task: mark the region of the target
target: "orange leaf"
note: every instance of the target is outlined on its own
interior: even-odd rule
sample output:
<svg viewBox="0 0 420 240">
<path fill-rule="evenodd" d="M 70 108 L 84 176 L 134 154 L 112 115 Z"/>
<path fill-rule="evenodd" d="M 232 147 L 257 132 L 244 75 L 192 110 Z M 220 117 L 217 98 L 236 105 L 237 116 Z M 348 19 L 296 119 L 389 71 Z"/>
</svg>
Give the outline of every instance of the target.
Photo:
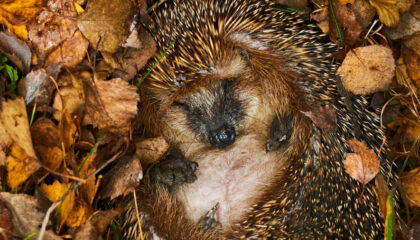
<svg viewBox="0 0 420 240">
<path fill-rule="evenodd" d="M 419 187 L 420 179 L 420 167 L 417 168 L 412 170 L 406 175 L 400 178 L 401 180 L 402 186 L 409 200 L 409 203 L 414 206 L 420 207 L 420 185 Z"/>
<path fill-rule="evenodd" d="M 354 179 L 358 181 L 363 184 L 366 184 L 374 178 L 379 171 L 380 162 L 373 150 L 368 148 L 364 142 L 361 142 L 355 139 L 351 139 L 347 141 L 347 145 L 356 153 L 348 153 L 344 161 L 344 167 L 346 172 Z"/>
</svg>

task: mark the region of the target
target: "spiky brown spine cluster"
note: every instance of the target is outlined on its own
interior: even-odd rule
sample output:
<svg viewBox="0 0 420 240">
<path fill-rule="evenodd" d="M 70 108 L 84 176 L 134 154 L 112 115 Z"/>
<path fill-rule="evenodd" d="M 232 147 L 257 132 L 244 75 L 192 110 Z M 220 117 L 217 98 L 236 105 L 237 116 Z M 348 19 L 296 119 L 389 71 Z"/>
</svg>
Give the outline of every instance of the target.
<svg viewBox="0 0 420 240">
<path fill-rule="evenodd" d="M 152 16 L 153 20 L 149 28 L 162 51 L 176 39 L 176 44 L 144 83 L 144 94 L 151 99 L 149 105 L 143 108 L 149 118 L 144 120 L 147 126 L 153 126 L 156 116 L 150 115 L 155 104 L 163 104 L 176 96 L 179 88 L 193 80 L 195 75 L 214 71 L 218 61 L 223 58 L 223 38 L 235 38 L 248 44 L 254 44 L 257 51 L 265 51 L 285 57 L 289 62 L 285 69 L 289 69 L 290 73 L 303 76 L 298 83 L 304 91 L 302 98 L 306 99 L 309 106 L 329 106 L 334 109 L 337 117 L 336 132 L 328 132 L 312 124 L 311 136 L 302 152 L 301 158 L 296 159 L 290 164 L 285 178 L 278 182 L 273 191 L 266 194 L 264 200 L 255 205 L 245 221 L 239 224 L 226 234 L 226 238 L 285 239 L 323 238 L 376 239 L 381 238 L 383 233 L 383 220 L 379 213 L 377 201 L 372 184 L 363 185 L 357 182 L 344 172 L 342 161 L 350 150 L 346 145 L 347 140 L 355 137 L 352 118 L 361 126 L 360 138 L 377 153 L 383 138 L 383 134 L 379 127 L 379 117 L 367 110 L 367 102 L 361 97 L 352 97 L 354 111 L 356 116 L 352 115 L 337 90 L 335 75 L 336 65 L 329 63 L 326 59 L 335 48 L 334 44 L 325 40 L 325 36 L 312 24 L 298 17 L 296 13 L 286 13 L 273 9 L 269 1 L 246 0 L 230 1 L 217 0 L 201 1 L 180 0 L 172 2 L 166 1 Z M 381 154 L 381 172 L 391 187 L 395 180 L 389 160 Z M 151 134 L 159 132 L 159 126 L 147 129 Z"/>
</svg>

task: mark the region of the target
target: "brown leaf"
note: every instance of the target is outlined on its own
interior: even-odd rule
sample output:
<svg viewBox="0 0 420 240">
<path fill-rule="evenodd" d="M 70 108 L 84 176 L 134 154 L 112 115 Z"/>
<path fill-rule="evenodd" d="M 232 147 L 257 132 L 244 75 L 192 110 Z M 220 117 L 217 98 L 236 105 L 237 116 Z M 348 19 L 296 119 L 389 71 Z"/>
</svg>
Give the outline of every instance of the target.
<svg viewBox="0 0 420 240">
<path fill-rule="evenodd" d="M 44 183 L 40 185 L 40 190 L 45 196 L 47 198 L 52 202 L 56 202 L 58 200 L 70 189 L 71 183 L 60 183 L 59 181 L 55 180 L 52 185 L 48 185 Z M 59 228 L 61 228 L 64 223 L 69 216 L 75 204 L 75 192 L 73 191 L 68 195 L 66 196 L 60 207 L 58 215 L 59 215 Z"/>
<path fill-rule="evenodd" d="M 135 9 L 132 5 L 131 1 L 117 0 L 99 0 L 95 1 L 89 1 L 86 10 L 85 14 L 78 19 L 77 23 L 84 36 L 89 40 L 92 46 L 96 46 L 99 41 L 99 37 L 102 37 L 99 45 L 99 49 L 113 53 L 123 42 L 128 36 L 130 32 L 130 28 L 134 21 Z"/>
<path fill-rule="evenodd" d="M 92 124 L 102 129 L 107 129 L 110 131 L 121 133 L 123 135 L 129 131 L 131 124 L 131 120 L 137 115 L 137 103 L 139 100 L 139 96 L 137 92 L 137 88 L 120 79 L 113 79 L 108 81 L 99 81 L 95 82 L 95 85 L 86 86 L 85 90 L 86 96 L 86 111 L 87 115 L 84 120 L 84 124 Z"/>
<path fill-rule="evenodd" d="M 303 112 L 304 115 L 308 117 L 313 121 L 315 125 L 321 129 L 332 132 L 335 131 L 336 127 L 337 118 L 336 117 L 335 111 L 332 107 L 328 106 L 314 106 L 312 111 L 310 112 Z"/>
<path fill-rule="evenodd" d="M 343 84 L 346 89 L 354 94 L 368 94 L 387 89 L 395 73 L 395 62 L 392 55 L 392 51 L 388 48 L 380 45 L 370 45 L 372 46 L 361 47 L 351 50 L 347 55 L 342 64 L 336 72 L 341 76 Z"/>
<path fill-rule="evenodd" d="M 53 92 L 55 88 L 54 84 L 50 77 L 51 76 L 56 79 L 61 69 L 61 65 L 47 67 L 46 70 L 40 69 L 32 71 L 19 81 L 18 88 L 19 94 L 25 98 L 25 102 L 27 105 L 37 103 L 37 110 L 43 109 L 44 110 L 48 107 L 51 101 Z"/>
<path fill-rule="evenodd" d="M 12 214 L 8 208 L 6 207 L 4 202 L 0 200 L 0 229 L 4 229 L 8 231 L 12 231 L 13 227 L 12 218 Z"/>
<path fill-rule="evenodd" d="M 84 240 L 97 239 L 104 234 L 107 229 L 108 225 L 111 224 L 112 220 L 121 212 L 117 210 L 109 210 L 107 211 L 98 211 L 94 213 L 92 217 L 77 230 L 73 235 L 73 239 Z"/>
<path fill-rule="evenodd" d="M 34 147 L 36 151 L 40 157 L 41 162 L 50 169 L 55 170 L 60 167 L 64 157 L 61 147 L 62 142 L 60 137 L 58 128 L 55 123 L 50 120 L 46 118 L 40 118 L 31 126 L 31 132 L 33 139 L 34 143 Z"/>
<path fill-rule="evenodd" d="M 340 31 L 342 37 L 345 45 L 350 46 L 354 46 L 358 41 L 361 33 L 363 29 L 360 24 L 357 20 L 354 12 L 352 8 L 346 5 L 341 5 L 336 1 L 330 1 L 333 5 L 334 9 L 334 13 L 335 19 L 333 17 L 332 13 L 330 13 L 329 28 L 330 39 L 334 41 L 339 41 L 339 37 L 338 30 L 336 26 L 336 21 L 337 21 Z M 331 11 L 330 7 L 328 11 Z"/>
<path fill-rule="evenodd" d="M 380 162 L 377 156 L 373 150 L 368 148 L 364 142 L 361 142 L 355 139 L 351 139 L 347 141 L 347 145 L 351 148 L 354 153 L 348 153 L 344 161 L 344 167 L 346 172 L 354 179 L 358 181 L 363 184 L 366 184 L 372 180 L 376 175 L 379 172 Z"/>
<path fill-rule="evenodd" d="M 391 192 L 388 188 L 386 182 L 383 177 L 380 173 L 376 176 L 375 181 L 375 193 L 377 197 L 378 201 L 379 209 L 382 216 L 385 220 L 386 214 L 386 204 L 388 197 Z"/>
<path fill-rule="evenodd" d="M 6 192 L 0 192 L 0 200 L 4 202 L 8 209 L 10 209 L 13 216 L 12 221 L 14 227 L 12 231 L 22 238 L 39 231 L 39 227 L 42 222 L 44 217 L 44 213 L 40 211 L 40 208 L 37 202 L 37 199 L 31 196 L 24 194 L 14 194 Z M 62 239 L 49 230 L 43 238 L 51 240 Z"/>
<path fill-rule="evenodd" d="M 99 194 L 98 194 L 101 199 L 110 197 L 110 200 L 122 195 L 125 195 L 132 191 L 139 183 L 143 176 L 142 167 L 138 158 L 134 155 L 135 156 L 125 156 L 119 161 L 115 167 L 104 176 Z"/>
<path fill-rule="evenodd" d="M 419 32 L 416 33 L 411 36 L 404 39 L 404 45 L 408 48 L 412 50 L 418 55 L 420 55 L 420 43 L 419 45 L 420 39 L 420 29 Z M 419 23 L 420 25 L 420 20 Z"/>
<path fill-rule="evenodd" d="M 420 169 L 419 167 L 412 170 L 400 178 L 401 179 L 401 183 L 405 193 L 406 193 L 409 200 L 409 205 L 420 207 L 420 189 L 419 185 L 420 181 Z"/>
<path fill-rule="evenodd" d="M 141 139 L 140 141 L 136 141 L 136 154 L 141 161 L 141 163 L 146 165 L 142 168 L 146 169 L 151 165 L 157 162 L 162 155 L 166 152 L 169 147 L 169 145 L 166 141 L 162 136 L 154 138 Z"/>
<path fill-rule="evenodd" d="M 49 8 L 42 11 L 34 22 L 29 25 L 29 37 L 38 55 L 42 65 L 47 66 L 62 63 L 64 67 L 73 67 L 82 61 L 87 50 L 88 42 L 81 34 L 74 19 L 76 14 L 71 0 L 56 0 L 49 3 Z"/>
<path fill-rule="evenodd" d="M 30 68 L 32 54 L 27 44 L 23 41 L 13 36 L 6 34 L 6 32 L 0 32 L 0 52 L 7 56 L 8 59 L 14 63 L 16 67 L 20 69 L 23 72 L 23 76 L 29 72 L 29 66 Z"/>
<path fill-rule="evenodd" d="M 141 41 L 141 48 L 137 49 L 133 48 L 121 49 L 114 54 L 103 52 L 102 54 L 105 60 L 114 70 L 113 76 L 127 81 L 132 80 L 140 69 L 142 69 L 147 62 L 154 54 L 156 50 L 156 44 L 152 37 L 142 28 L 140 28 L 140 33 L 139 37 Z"/>
<path fill-rule="evenodd" d="M 408 48 L 403 47 L 403 51 L 404 61 L 406 64 L 408 74 L 410 78 L 417 87 L 418 88 L 420 88 L 420 56 L 415 53 L 415 52 Z"/>
<path fill-rule="evenodd" d="M 405 13 L 400 20 L 397 25 L 393 27 L 386 30 L 386 34 L 391 40 L 405 39 L 410 36 L 420 31 L 420 21 L 418 18 L 414 17 L 409 13 Z M 413 46 L 417 45 L 418 47 L 418 42 L 415 42 Z"/>
<path fill-rule="evenodd" d="M 35 17 L 45 4 L 46 0 L 14 0 L 12 1 L 0 1 L 0 23 L 4 24 L 9 29 L 13 32 L 19 37 L 23 39 L 28 39 L 28 33 L 26 27 L 27 24 Z"/>
<path fill-rule="evenodd" d="M 321 29 L 323 33 L 328 34 L 329 32 L 329 25 L 328 12 L 329 14 L 328 6 L 324 6 L 311 14 L 311 18 L 317 22 L 317 26 Z"/>
</svg>

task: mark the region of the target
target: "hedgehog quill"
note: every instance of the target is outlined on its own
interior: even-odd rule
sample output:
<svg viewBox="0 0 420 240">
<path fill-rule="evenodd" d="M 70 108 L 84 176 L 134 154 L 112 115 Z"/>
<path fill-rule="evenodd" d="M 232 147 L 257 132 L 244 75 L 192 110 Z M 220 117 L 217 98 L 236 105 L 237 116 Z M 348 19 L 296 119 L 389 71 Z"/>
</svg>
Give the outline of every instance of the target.
<svg viewBox="0 0 420 240">
<path fill-rule="evenodd" d="M 160 238 L 169 239 L 320 239 L 329 238 L 356 239 L 383 239 L 384 220 L 380 214 L 373 184 L 361 185 L 344 172 L 343 159 L 351 150 L 346 144 L 347 140 L 357 137 L 378 153 L 383 137 L 378 116 L 368 110 L 366 100 L 360 96 L 352 96 L 352 110 L 345 104 L 336 86 L 336 65 L 328 62 L 337 45 L 328 41 L 316 26 L 296 14 L 276 10 L 269 1 L 177 0 L 163 2 L 152 15 L 148 28 L 162 52 L 156 54 L 155 61 L 175 39 L 175 44 L 140 86 L 141 101 L 140 116 L 146 137 L 163 135 L 171 148 L 147 173 L 144 181 L 137 190 L 140 209 L 146 221 L 144 228 Z M 337 117 L 334 130 L 326 130 L 316 125 L 304 113 L 323 107 L 331 108 Z M 136 218 L 131 208 L 125 219 L 126 239 L 139 239 Z M 395 181 L 390 160 L 382 153 L 380 172 L 391 187 Z M 361 126 L 356 135 L 353 122 Z"/>
</svg>

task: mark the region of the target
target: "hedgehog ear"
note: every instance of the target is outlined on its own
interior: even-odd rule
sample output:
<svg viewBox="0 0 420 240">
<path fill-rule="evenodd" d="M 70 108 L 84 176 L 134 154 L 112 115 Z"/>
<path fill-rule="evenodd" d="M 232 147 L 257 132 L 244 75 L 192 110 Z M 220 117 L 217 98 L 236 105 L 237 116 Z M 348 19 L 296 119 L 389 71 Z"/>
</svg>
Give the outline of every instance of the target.
<svg viewBox="0 0 420 240">
<path fill-rule="evenodd" d="M 251 64 L 250 59 L 250 55 L 248 51 L 244 48 L 237 46 L 236 45 L 235 50 L 238 51 L 241 57 L 244 58 L 248 66 L 252 65 Z"/>
</svg>

